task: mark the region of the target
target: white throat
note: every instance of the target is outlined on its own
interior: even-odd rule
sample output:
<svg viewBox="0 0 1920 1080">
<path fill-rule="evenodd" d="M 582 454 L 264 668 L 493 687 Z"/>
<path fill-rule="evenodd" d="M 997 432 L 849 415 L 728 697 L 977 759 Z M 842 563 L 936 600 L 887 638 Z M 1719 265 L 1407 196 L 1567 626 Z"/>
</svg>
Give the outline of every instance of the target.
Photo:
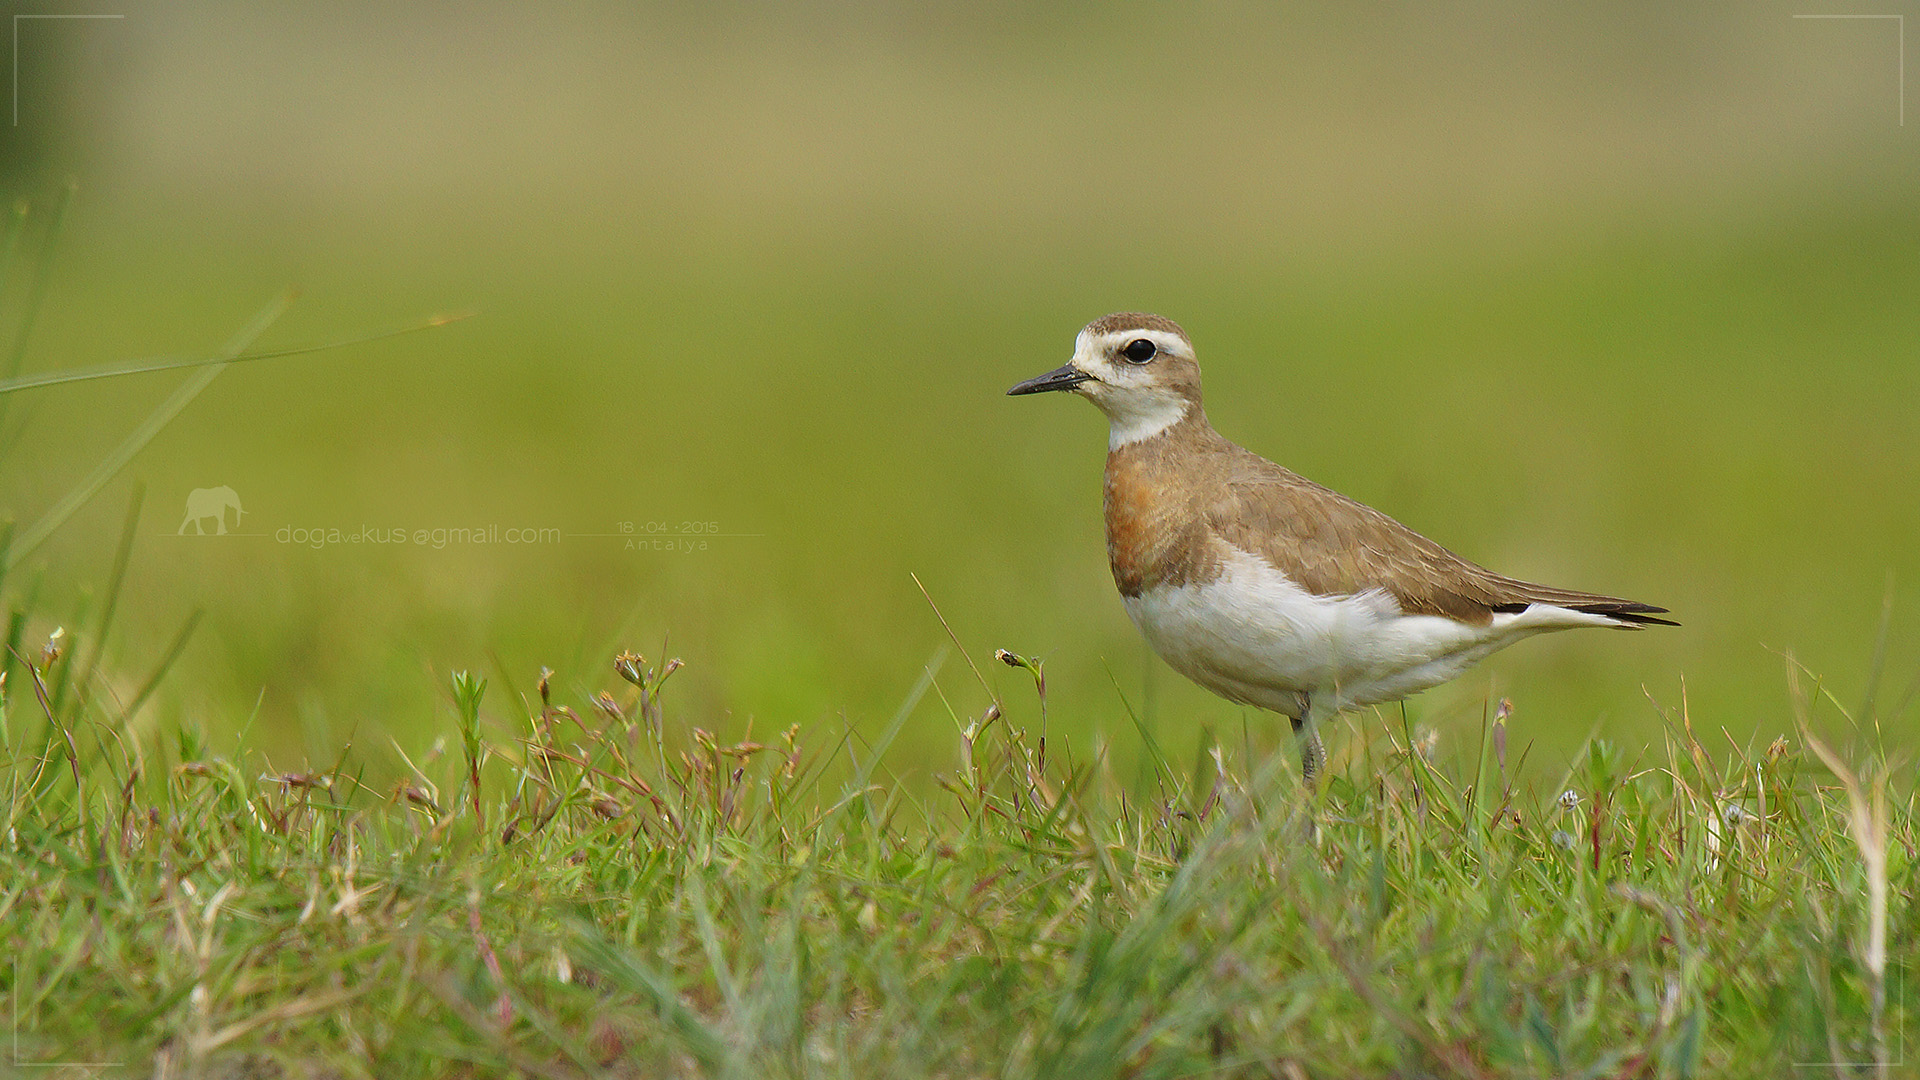
<svg viewBox="0 0 1920 1080">
<path fill-rule="evenodd" d="M 1126 407 L 1109 412 L 1110 426 L 1109 449 L 1114 450 L 1156 436 L 1185 417 L 1191 405 L 1186 399 L 1177 395 L 1155 395 L 1133 402 L 1128 402 Z"/>
</svg>

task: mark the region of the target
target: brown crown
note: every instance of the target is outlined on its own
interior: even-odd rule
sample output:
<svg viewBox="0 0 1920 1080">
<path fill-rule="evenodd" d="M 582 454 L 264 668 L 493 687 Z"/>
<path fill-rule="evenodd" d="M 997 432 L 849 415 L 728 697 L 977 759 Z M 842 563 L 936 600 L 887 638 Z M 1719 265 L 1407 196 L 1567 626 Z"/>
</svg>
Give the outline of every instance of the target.
<svg viewBox="0 0 1920 1080">
<path fill-rule="evenodd" d="M 1122 312 L 1105 316 L 1088 325 L 1085 330 L 1095 335 L 1111 333 L 1121 333 L 1133 330 L 1150 330 L 1174 334 L 1191 346 L 1191 341 L 1180 326 L 1171 320 L 1155 314 L 1135 312 Z"/>
</svg>

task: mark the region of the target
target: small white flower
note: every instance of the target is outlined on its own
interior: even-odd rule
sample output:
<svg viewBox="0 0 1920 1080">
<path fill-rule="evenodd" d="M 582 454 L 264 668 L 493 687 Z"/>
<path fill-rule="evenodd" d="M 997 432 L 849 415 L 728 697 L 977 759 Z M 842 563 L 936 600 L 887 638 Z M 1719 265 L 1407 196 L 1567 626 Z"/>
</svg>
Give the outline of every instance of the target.
<svg viewBox="0 0 1920 1080">
<path fill-rule="evenodd" d="M 1562 809 L 1570 811 L 1576 808 L 1581 800 L 1579 795 L 1575 790 L 1569 789 L 1562 793 L 1558 800 Z"/>
<path fill-rule="evenodd" d="M 1573 833 L 1563 830 L 1555 830 L 1550 837 L 1552 843 L 1561 848 L 1570 851 L 1574 849 L 1577 843 L 1577 838 Z"/>
<path fill-rule="evenodd" d="M 1738 804 L 1734 803 L 1728 803 L 1723 807 L 1722 816 L 1726 824 L 1730 826 L 1737 826 L 1746 821 L 1754 820 L 1756 816 Z"/>
</svg>

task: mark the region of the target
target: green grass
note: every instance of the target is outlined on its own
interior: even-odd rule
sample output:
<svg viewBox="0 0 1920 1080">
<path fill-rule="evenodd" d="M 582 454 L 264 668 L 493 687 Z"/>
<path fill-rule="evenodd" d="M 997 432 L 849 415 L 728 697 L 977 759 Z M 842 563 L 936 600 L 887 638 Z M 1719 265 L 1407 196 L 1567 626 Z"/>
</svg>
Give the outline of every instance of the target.
<svg viewBox="0 0 1920 1080">
<path fill-rule="evenodd" d="M 1472 752 L 1439 761 L 1396 712 L 1355 717 L 1340 770 L 1318 792 L 1302 792 L 1285 748 L 1207 739 L 1193 766 L 1165 759 L 1142 727 L 1156 776 L 1141 796 L 1101 752 L 1043 738 L 1046 683 L 1026 659 L 1037 693 L 991 702 L 978 673 L 933 661 L 880 732 L 775 724 L 753 742 L 716 741 L 713 721 L 673 706 L 674 661 L 622 653 L 602 675 L 609 690 L 568 700 L 545 671 L 522 698 L 457 672 L 442 683 L 441 737 L 397 785 L 367 786 L 360 748 L 291 769 L 238 742 L 218 752 L 191 727 L 147 741 L 73 673 L 81 647 L 66 636 L 18 644 L 5 687 L 0 914 L 11 962 L 0 973 L 16 1024 L 11 1069 L 47 1062 L 125 1062 L 98 1075 L 279 1076 L 1145 1077 L 1902 1075 L 1920 1049 L 1911 982 L 1920 917 L 1911 773 L 1876 764 L 1858 777 L 1810 735 L 1755 751 L 1723 751 L 1700 717 L 1667 715 L 1665 748 L 1638 753 L 1593 741 L 1554 785 L 1511 789 L 1523 753 L 1504 715 L 1488 719 Z M 889 745 L 948 701 L 950 763 L 933 789 L 889 775 Z M 1836 703 L 1795 683 L 1786 696 L 1811 724 L 1834 723 Z M 1891 1070 L 1793 1064 L 1833 1061 L 1894 1063 Z"/>
</svg>

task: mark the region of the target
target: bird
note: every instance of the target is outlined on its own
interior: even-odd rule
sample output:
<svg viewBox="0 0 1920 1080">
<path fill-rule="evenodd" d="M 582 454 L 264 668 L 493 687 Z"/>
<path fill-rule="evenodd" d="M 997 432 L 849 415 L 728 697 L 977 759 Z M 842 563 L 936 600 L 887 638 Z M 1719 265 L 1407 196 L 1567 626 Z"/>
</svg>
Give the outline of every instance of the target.
<svg viewBox="0 0 1920 1080">
<path fill-rule="evenodd" d="M 1310 789 L 1327 766 L 1320 728 L 1343 711 L 1399 700 L 1453 679 L 1498 649 L 1542 633 L 1584 627 L 1636 630 L 1679 623 L 1657 617 L 1669 609 L 1616 597 L 1545 586 L 1501 575 L 1468 561 L 1385 514 L 1244 449 L 1215 432 L 1202 406 L 1201 377 L 1192 341 L 1179 325 L 1159 315 L 1127 311 L 1101 317 L 1080 330 L 1069 363 L 1011 387 L 1010 396 L 1066 391 L 1092 401 L 1110 420 L 1103 501 L 1108 562 L 1126 611 L 1154 651 L 1174 670 L 1229 701 L 1288 716 L 1299 746 L 1303 779 Z"/>
</svg>

